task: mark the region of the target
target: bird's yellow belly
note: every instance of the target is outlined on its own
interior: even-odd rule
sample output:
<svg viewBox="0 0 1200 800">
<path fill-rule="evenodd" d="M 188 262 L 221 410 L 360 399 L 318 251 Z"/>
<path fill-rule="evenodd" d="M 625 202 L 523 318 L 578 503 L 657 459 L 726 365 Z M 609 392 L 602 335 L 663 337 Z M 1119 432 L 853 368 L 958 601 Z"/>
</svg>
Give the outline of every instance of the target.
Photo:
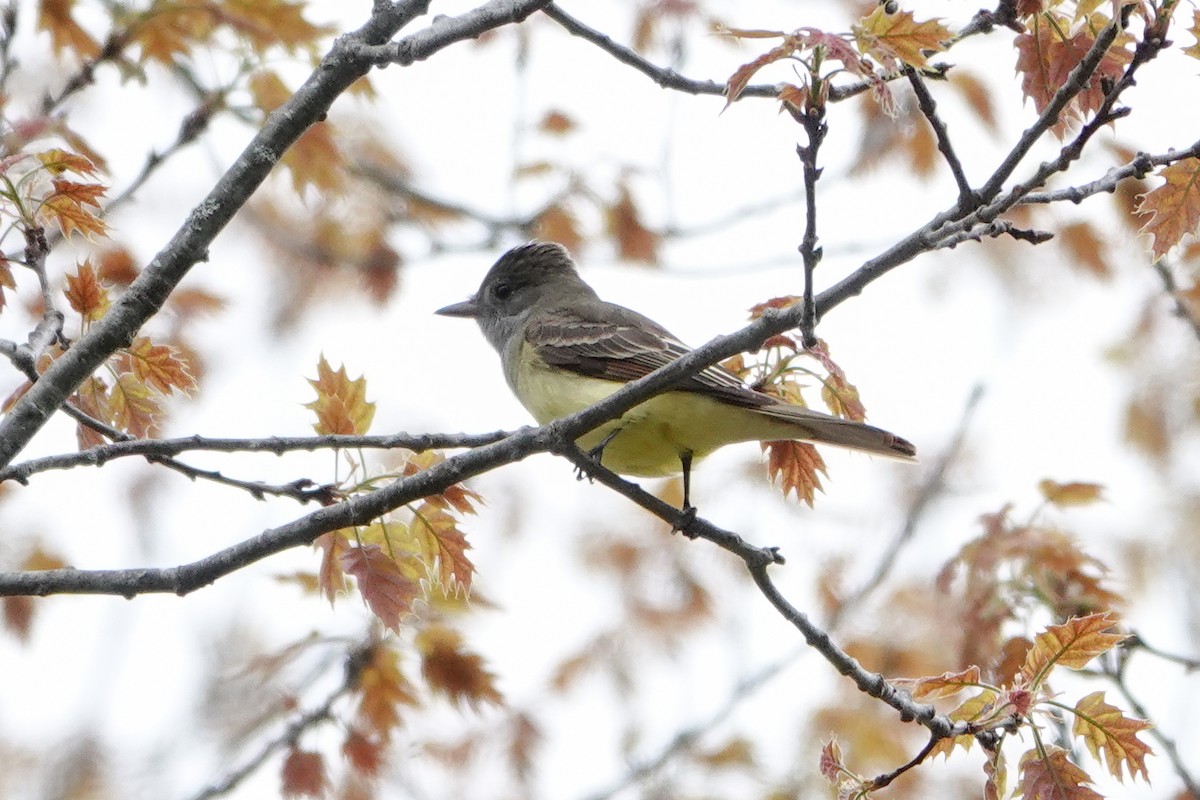
<svg viewBox="0 0 1200 800">
<path fill-rule="evenodd" d="M 752 413 L 691 392 L 674 391 L 652 398 L 577 440 L 580 447 L 590 451 L 616 429 L 620 431 L 603 449 L 602 464 L 617 473 L 647 477 L 677 474 L 682 470 L 681 455 L 690 452 L 694 462 L 727 444 L 756 438 L 751 430 L 744 430 L 741 418 Z M 571 414 L 596 403 L 623 387 L 622 383 L 586 377 L 540 366 L 531 365 L 520 370 L 513 388 L 518 398 L 541 425 Z"/>
</svg>

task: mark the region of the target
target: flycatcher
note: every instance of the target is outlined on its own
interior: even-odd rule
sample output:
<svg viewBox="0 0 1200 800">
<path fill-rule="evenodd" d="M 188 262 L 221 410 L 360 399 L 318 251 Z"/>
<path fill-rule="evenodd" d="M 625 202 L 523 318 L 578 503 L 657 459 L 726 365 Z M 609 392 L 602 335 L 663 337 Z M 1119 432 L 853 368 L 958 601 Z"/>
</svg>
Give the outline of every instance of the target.
<svg viewBox="0 0 1200 800">
<path fill-rule="evenodd" d="M 593 289 L 581 279 L 567 250 L 553 242 L 537 242 L 512 248 L 495 263 L 472 298 L 436 311 L 439 315 L 474 318 L 489 342 L 499 353 L 507 382 L 518 399 L 541 425 L 586 408 L 632 382 L 689 353 L 691 349 L 654 321 L 626 307 L 601 300 Z M 714 364 L 581 437 L 577 443 L 616 473 L 639 476 L 662 476 L 684 472 L 684 510 L 691 508 L 688 496 L 691 463 L 727 444 L 752 441 L 795 440 L 829 444 L 912 461 L 916 450 L 910 442 L 884 430 L 795 405 L 752 389 L 726 368 Z"/>
</svg>

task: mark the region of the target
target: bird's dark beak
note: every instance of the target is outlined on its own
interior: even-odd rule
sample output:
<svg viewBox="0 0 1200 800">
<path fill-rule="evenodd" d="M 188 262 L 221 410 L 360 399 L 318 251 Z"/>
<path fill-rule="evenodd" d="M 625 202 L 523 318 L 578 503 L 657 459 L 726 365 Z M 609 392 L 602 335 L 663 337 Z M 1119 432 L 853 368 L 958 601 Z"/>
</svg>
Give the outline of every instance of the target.
<svg viewBox="0 0 1200 800">
<path fill-rule="evenodd" d="M 467 300 L 438 309 L 434 313 L 438 315 L 453 317 L 472 318 L 477 318 L 479 311 L 479 307 L 474 297 Z"/>
</svg>

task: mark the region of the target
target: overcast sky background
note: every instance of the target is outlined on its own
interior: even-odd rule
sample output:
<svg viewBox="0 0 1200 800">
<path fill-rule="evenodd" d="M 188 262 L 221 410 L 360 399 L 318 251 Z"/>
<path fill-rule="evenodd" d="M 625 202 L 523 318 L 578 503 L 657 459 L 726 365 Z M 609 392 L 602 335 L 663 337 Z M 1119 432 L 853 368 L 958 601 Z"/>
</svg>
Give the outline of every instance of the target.
<svg viewBox="0 0 1200 800">
<path fill-rule="evenodd" d="M 1111 564 L 1134 538 L 1173 543 L 1156 470 L 1122 444 L 1120 401 L 1127 376 L 1102 358 L 1162 289 L 1124 230 L 1110 225 L 1118 274 L 1107 284 L 1080 277 L 1054 245 L 970 244 L 901 267 L 831 313 L 818 330 L 865 401 L 871 421 L 916 442 L 924 460 L 918 467 L 825 450 L 830 477 L 813 511 L 769 489 L 756 445 L 727 448 L 696 469 L 692 496 L 704 517 L 761 545 L 779 545 L 790 561 L 773 574 L 799 608 L 813 609 L 815 571 L 827 558 L 849 557 L 847 586 L 863 580 L 904 519 L 896 487 L 915 486 L 951 441 L 973 387 L 985 389 L 948 488 L 898 565 L 901 574 L 927 577 L 979 530 L 974 519 L 1011 501 L 1023 516 L 1037 504 L 1040 478 L 1106 484 L 1106 503 L 1060 515 L 1065 528 L 1086 533 L 1088 550 Z M 528 70 L 517 73 L 511 32 L 486 46 L 459 44 L 421 64 L 374 73 L 379 99 L 365 110 L 408 153 L 418 184 L 433 194 L 500 214 L 529 210 L 545 188 L 511 186 L 513 164 L 553 157 L 600 178 L 637 164 L 633 185 L 650 222 L 697 226 L 771 199 L 798 196 L 797 126 L 767 101 L 743 101 L 721 113 L 723 99 L 672 94 L 544 19 L 533 19 Z M 236 221 L 187 280 L 229 299 L 229 309 L 202 326 L 210 373 L 197 400 L 178 404 L 166 435 L 259 436 L 311 433 L 308 384 L 319 355 L 368 379 L 368 398 L 378 405 L 372 432 L 487 431 L 530 423 L 504 384 L 495 355 L 471 323 L 432 316 L 432 310 L 468 296 L 502 248 L 412 261 L 395 298 L 381 309 L 350 288 L 281 337 L 272 334 L 264 300 L 284 277 L 252 234 Z M 230 617 L 269 648 L 311 632 L 357 634 L 366 612 L 353 597 L 329 608 L 270 578 L 317 565 L 316 555 L 304 548 L 260 563 L 188 597 L 66 598 L 46 601 L 29 646 L 0 639 L 0 726 L 39 751 L 93 725 L 130 766 L 129 785 L 155 787 L 168 776 L 139 773 L 147 755 L 165 752 L 180 798 L 214 778 L 211 753 L 173 724 L 198 702 L 195 683 Z M 472 482 L 488 503 L 468 529 L 484 594 L 501 608 L 483 614 L 471 633 L 514 705 L 538 695 L 561 645 L 614 618 L 613 588 L 580 575 L 571 556 L 583 529 L 637 527 L 711 571 L 737 573 L 730 557 L 707 544 L 668 536 L 654 520 L 599 486 L 576 481 L 567 462 L 538 455 Z M 50 533 L 72 563 L 84 569 L 188 562 L 297 516 L 293 503 L 258 503 L 238 492 L 167 475 L 156 479 L 170 488 L 139 508 L 112 487 L 152 470 L 131 460 L 90 471 L 88 500 L 78 498 L 79 473 L 46 473 L 4 504 L 4 527 L 15 534 Z M 602 245 L 580 254 L 584 275 L 604 297 L 646 313 L 693 345 L 740 327 L 754 302 L 801 291 L 802 204 L 790 201 L 736 225 L 667 243 L 660 270 L 620 262 Z M 851 179 L 860 116 L 847 104 L 832 110 L 820 190 L 821 285 L 826 287 L 952 202 L 953 185 L 945 171 L 919 183 L 893 162 Z M 646 738 L 652 754 L 685 722 L 706 718 L 742 678 L 796 650 L 800 641 L 746 582 L 726 600 L 730 625 L 636 689 L 665 708 L 660 739 Z M 192 104 L 184 94 L 117 84 L 111 70 L 101 70 L 96 89 L 71 108 L 75 126 L 99 140 L 116 176 L 130 176 L 149 148 L 165 145 Z M 159 175 L 111 222 L 148 261 L 253 133 L 223 122 L 218 135 L 176 157 L 192 181 Z M 1003 134 L 993 136 L 965 116 L 954 94 L 934 86 L 973 181 L 981 182 L 1034 111 L 1020 103 L 1008 33 L 957 47 L 950 57 L 993 85 Z M 581 797 L 618 779 L 625 768 L 604 744 L 609 698 L 602 692 L 548 722 L 543 797 Z M 1196 568 L 1193 549 L 1130 609 L 1130 624 L 1161 646 L 1194 653 L 1198 625 L 1182 599 Z M 1137 112 L 1110 138 L 1156 152 L 1194 140 L 1196 124 L 1181 121 L 1176 99 L 1145 96 L 1157 77 L 1182 66 L 1170 53 L 1128 96 Z M 849 27 L 836 4 L 711 3 L 723 22 L 747 28 Z M 1160 694 L 1146 700 L 1185 753 L 1197 751 L 1196 679 L 1167 666 L 1152 675 Z M 331 476 L 332 456 L 300 454 L 286 458 L 196 457 L 190 461 L 266 482 Z M 771 693 L 820 693 L 837 679 L 826 663 L 802 657 L 742 711 L 740 721 L 770 719 Z M 690 36 L 682 73 L 721 81 L 757 51 L 705 36 Z M 564 8 L 622 42 L 630 39 L 631 14 L 623 3 L 565 3 Z M 21 458 L 72 449 L 74 428 L 58 418 Z M 903 5 L 959 28 L 975 6 L 930 1 Z M 551 108 L 577 119 L 580 130 L 556 141 L 530 129 Z M 342 31 L 358 26 L 370 4 L 328 2 L 320 12 Z M 1152 760 L 1161 784 L 1118 790 L 1117 797 L 1163 797 L 1175 786 L 1163 762 Z M 21 63 L 55 70 L 42 37 L 24 37 Z M 1064 220 L 1109 214 L 1105 197 L 1055 212 Z M 253 798 L 277 785 L 270 767 L 232 796 Z M 1092 156 L 1075 172 L 1075 183 L 1098 177 L 1109 164 Z M 473 4 L 434 2 L 433 13 L 455 14 Z M 331 118 L 340 119 L 361 101 L 343 97 Z M 4 315 L 0 334 L 17 339 L 13 316 Z M 795 744 L 787 740 L 775 757 L 794 758 Z M 1176 474 L 1200 474 L 1200 458 Z M 1048 142 L 1029 165 L 1055 151 Z"/>
</svg>

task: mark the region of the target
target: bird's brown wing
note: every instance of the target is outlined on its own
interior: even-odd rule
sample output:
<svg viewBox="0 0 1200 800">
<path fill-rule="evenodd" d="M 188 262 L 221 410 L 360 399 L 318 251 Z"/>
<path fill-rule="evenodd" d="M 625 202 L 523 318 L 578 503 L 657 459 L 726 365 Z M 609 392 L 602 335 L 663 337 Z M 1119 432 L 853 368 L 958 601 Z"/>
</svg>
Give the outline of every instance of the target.
<svg viewBox="0 0 1200 800">
<path fill-rule="evenodd" d="M 526 329 L 526 340 L 548 364 L 590 377 L 620 382 L 636 380 L 688 354 L 692 350 L 654 321 L 625 307 L 609 303 L 596 303 L 577 308 L 553 308 L 534 315 Z M 776 401 L 764 394 L 750 390 L 737 376 L 720 366 L 712 365 L 682 381 L 678 388 L 705 394 L 736 405 L 754 408 L 771 404 Z"/>
</svg>

